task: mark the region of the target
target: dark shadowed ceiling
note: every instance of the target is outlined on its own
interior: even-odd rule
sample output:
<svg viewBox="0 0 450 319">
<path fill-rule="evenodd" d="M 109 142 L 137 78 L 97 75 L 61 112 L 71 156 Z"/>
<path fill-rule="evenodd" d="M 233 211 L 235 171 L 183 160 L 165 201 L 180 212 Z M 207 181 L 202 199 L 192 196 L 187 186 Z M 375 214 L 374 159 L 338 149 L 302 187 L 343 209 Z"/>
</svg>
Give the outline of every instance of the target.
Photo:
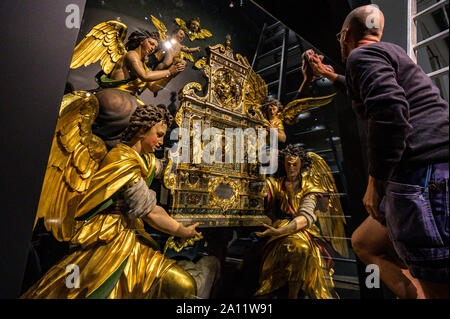
<svg viewBox="0 0 450 319">
<path fill-rule="evenodd" d="M 321 51 L 331 60 L 336 64 L 341 64 L 339 44 L 335 36 L 341 29 L 342 24 L 347 14 L 354 8 L 361 5 L 370 4 L 371 0 L 301 0 L 293 1 L 255 0 L 251 0 L 288 27 L 294 31 Z"/>
</svg>

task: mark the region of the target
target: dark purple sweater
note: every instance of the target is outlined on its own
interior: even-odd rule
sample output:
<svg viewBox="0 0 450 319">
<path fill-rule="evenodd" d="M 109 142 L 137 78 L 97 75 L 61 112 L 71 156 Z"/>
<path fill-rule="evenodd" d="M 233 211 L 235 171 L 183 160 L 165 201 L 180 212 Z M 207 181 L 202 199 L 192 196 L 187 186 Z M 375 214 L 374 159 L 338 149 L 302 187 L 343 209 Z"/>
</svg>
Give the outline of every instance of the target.
<svg viewBox="0 0 450 319">
<path fill-rule="evenodd" d="M 396 170 L 404 171 L 424 166 L 432 163 L 449 162 L 449 107 L 447 102 L 441 98 L 439 90 L 421 68 L 410 59 L 402 48 L 394 44 L 385 42 L 379 42 L 360 47 L 352 51 L 348 58 L 346 68 L 346 81 L 348 93 L 352 99 L 352 106 L 355 113 L 367 124 L 369 174 L 376 179 L 385 180 L 389 179 Z M 335 84 L 342 86 L 342 76 Z"/>
</svg>

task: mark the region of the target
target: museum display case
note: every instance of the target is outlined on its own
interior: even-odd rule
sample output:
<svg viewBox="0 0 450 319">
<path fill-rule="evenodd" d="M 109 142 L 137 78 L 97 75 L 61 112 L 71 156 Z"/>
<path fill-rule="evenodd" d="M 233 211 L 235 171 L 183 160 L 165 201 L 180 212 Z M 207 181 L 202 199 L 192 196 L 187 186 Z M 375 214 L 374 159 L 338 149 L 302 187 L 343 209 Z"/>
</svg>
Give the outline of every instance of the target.
<svg viewBox="0 0 450 319">
<path fill-rule="evenodd" d="M 159 143 L 151 157 L 141 155 L 145 181 L 154 193 L 157 204 L 174 220 L 186 226 L 196 223 L 203 234 L 185 242 L 143 222 L 136 222 L 136 238 L 192 274 L 191 267 L 204 256 L 214 256 L 221 266 L 220 278 L 202 292 L 204 298 L 254 298 L 256 291 L 268 298 L 325 298 L 360 299 L 365 288 L 365 269 L 353 252 L 350 241 L 351 234 L 365 216 L 360 201 L 367 175 L 363 149 L 365 138 L 363 130 L 357 123 L 345 92 L 324 78 L 308 73 L 308 52 L 312 51 L 322 56 L 324 63 L 340 74 L 344 73 L 343 63 L 327 57 L 324 45 L 320 49 L 277 19 L 254 1 L 120 0 L 88 0 L 84 9 L 59 114 L 35 223 L 22 292 L 26 292 L 65 255 L 76 254 L 81 229 L 97 218 L 117 214 L 110 209 L 122 205 L 120 196 L 135 185 L 121 185 L 121 194 L 95 200 L 81 209 L 84 203 L 101 191 L 109 194 L 111 186 L 92 188 L 91 178 L 108 178 L 104 172 L 106 154 L 125 141 L 123 135 L 132 113 L 143 104 L 163 108 L 172 114 L 174 125 L 167 125 L 163 143 Z M 251 279 L 261 271 L 258 267 L 249 270 L 252 275 L 246 282 L 247 261 L 261 239 L 255 234 L 265 229 L 263 225 L 297 216 L 301 206 L 300 202 L 311 194 L 316 195 L 309 235 L 300 238 L 309 245 L 308 264 L 299 270 L 315 288 L 291 287 L 284 292 L 278 284 L 287 285 L 275 271 L 260 275 L 272 278 L 262 283 L 259 291 Z M 306 163 L 297 174 L 301 184 L 295 191 L 286 189 L 283 178 L 289 174 L 289 158 L 297 158 Z M 123 63 L 126 52 L 147 50 L 140 61 Z M 116 291 L 102 292 L 89 286 L 93 296 L 122 296 Z M 153 48 L 142 49 L 139 40 L 158 38 Z M 114 270 L 108 280 L 119 280 L 114 274 L 125 267 L 128 255 Z M 120 68 L 131 78 L 118 80 L 111 76 Z M 141 77 L 140 72 L 162 74 L 158 79 Z M 280 242 L 280 246 L 304 247 L 296 242 Z M 277 265 L 280 254 L 273 253 L 273 264 Z M 94 227 L 82 236 L 93 236 Z M 138 41 L 136 45 L 129 42 L 133 35 Z M 184 70 L 174 71 L 176 66 L 182 64 Z M 111 176 L 121 172 L 120 164 Z M 272 218 L 280 209 L 282 217 Z M 197 273 L 196 280 L 206 280 Z"/>
</svg>

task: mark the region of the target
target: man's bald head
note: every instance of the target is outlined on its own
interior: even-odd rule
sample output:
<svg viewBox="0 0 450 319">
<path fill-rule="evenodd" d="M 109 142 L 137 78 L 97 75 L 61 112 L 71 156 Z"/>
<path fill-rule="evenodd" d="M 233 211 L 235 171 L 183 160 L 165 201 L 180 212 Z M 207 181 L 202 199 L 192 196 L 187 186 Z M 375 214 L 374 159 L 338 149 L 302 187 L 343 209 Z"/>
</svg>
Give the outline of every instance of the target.
<svg viewBox="0 0 450 319">
<path fill-rule="evenodd" d="M 346 18 L 343 25 L 342 30 L 349 29 L 353 36 L 355 41 L 358 41 L 366 37 L 374 37 L 378 38 L 378 42 L 381 39 L 383 31 L 384 25 L 384 16 L 382 12 L 376 6 L 370 5 L 366 5 L 357 8 L 350 12 Z"/>
<path fill-rule="evenodd" d="M 376 6 L 370 5 L 362 6 L 355 9 L 346 17 L 340 35 L 340 42 L 342 61 L 345 63 L 351 51 L 360 46 L 380 41 L 382 36 L 384 25 L 384 15 Z"/>
</svg>

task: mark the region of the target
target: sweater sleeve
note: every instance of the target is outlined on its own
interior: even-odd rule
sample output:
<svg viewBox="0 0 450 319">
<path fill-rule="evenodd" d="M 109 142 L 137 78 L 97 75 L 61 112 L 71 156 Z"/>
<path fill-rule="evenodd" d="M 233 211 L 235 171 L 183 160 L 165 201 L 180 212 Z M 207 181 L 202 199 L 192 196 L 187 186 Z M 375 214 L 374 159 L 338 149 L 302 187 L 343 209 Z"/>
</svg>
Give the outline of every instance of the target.
<svg viewBox="0 0 450 319">
<path fill-rule="evenodd" d="M 345 76 L 341 75 L 338 75 L 338 76 L 333 83 L 336 88 L 346 93 L 347 93 L 347 86 Z"/>
<path fill-rule="evenodd" d="M 394 67 L 394 62 L 386 53 L 379 49 L 371 47 L 369 48 L 361 47 L 352 52 L 347 62 L 347 84 L 351 95 L 354 100 L 362 102 L 364 106 L 364 116 L 367 120 L 368 155 L 369 163 L 369 174 L 373 177 L 380 180 L 388 180 L 394 169 L 400 161 L 406 146 L 406 140 L 412 128 L 408 122 L 409 116 L 409 105 L 402 87 L 398 84 Z"/>
</svg>

